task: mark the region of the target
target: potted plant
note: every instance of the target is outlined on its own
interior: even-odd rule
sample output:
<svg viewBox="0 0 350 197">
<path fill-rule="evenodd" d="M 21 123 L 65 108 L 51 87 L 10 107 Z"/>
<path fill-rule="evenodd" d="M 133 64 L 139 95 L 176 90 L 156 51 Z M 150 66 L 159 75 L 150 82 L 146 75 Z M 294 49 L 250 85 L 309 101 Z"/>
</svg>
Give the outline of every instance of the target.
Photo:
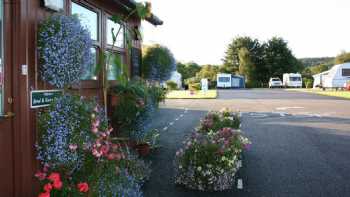
<svg viewBox="0 0 350 197">
<path fill-rule="evenodd" d="M 142 141 L 138 142 L 135 146 L 135 149 L 138 153 L 140 156 L 144 157 L 149 155 L 151 148 L 150 144 L 149 143 L 144 141 Z"/>
</svg>

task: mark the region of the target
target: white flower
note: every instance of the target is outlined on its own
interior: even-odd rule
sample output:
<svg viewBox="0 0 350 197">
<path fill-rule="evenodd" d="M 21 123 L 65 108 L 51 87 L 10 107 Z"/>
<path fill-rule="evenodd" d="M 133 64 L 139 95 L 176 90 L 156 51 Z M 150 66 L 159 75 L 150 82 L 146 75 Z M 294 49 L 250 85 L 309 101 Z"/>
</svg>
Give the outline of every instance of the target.
<svg viewBox="0 0 350 197">
<path fill-rule="evenodd" d="M 197 167 L 198 172 L 199 171 L 203 170 L 202 169 L 201 166 Z"/>
</svg>

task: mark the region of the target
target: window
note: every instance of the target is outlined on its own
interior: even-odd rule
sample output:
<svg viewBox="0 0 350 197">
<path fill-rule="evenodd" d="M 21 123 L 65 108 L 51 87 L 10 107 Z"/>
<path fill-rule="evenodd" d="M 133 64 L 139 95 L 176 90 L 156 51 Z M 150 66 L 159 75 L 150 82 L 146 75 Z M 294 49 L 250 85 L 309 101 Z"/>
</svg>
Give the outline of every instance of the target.
<svg viewBox="0 0 350 197">
<path fill-rule="evenodd" d="M 91 36 L 91 39 L 95 41 L 94 44 L 93 48 L 91 48 L 92 57 L 94 63 L 85 68 L 83 68 L 83 72 L 81 78 L 81 80 L 97 80 L 97 75 L 96 77 L 95 72 L 97 61 L 98 53 L 100 45 L 100 41 L 101 39 L 99 35 L 100 29 L 99 22 L 99 18 L 100 16 L 98 12 L 88 8 L 82 5 L 72 2 L 71 9 L 71 11 L 72 15 L 76 15 L 80 20 L 82 25 L 86 27 L 90 32 Z"/>
<path fill-rule="evenodd" d="M 110 52 L 107 53 L 107 58 L 109 58 L 105 61 L 108 61 L 109 59 L 109 63 L 107 66 L 107 79 L 110 80 L 117 80 L 117 77 L 122 74 L 123 70 L 122 66 L 123 62 L 122 55 L 114 52 L 113 53 L 110 57 Z"/>
<path fill-rule="evenodd" d="M 84 68 L 82 75 L 81 80 L 97 80 L 96 72 L 96 66 L 99 60 L 98 57 L 102 56 L 101 55 L 102 51 L 108 51 L 111 53 L 119 55 L 116 62 L 116 58 L 108 58 L 108 52 L 105 60 L 109 62 L 106 69 L 106 75 L 108 80 L 112 81 L 117 79 L 119 75 L 123 73 L 123 59 L 126 54 L 125 49 L 125 28 L 124 23 L 116 23 L 111 20 L 111 15 L 96 7 L 83 1 L 74 0 L 75 2 L 72 1 L 71 6 L 71 15 L 77 15 L 81 22 L 91 33 L 91 38 L 95 41 L 91 50 L 93 57 L 93 64 Z M 113 37 L 112 30 L 115 35 L 117 35 L 113 48 Z M 85 82 L 85 86 L 89 86 L 94 82 Z"/>
<path fill-rule="evenodd" d="M 77 15 L 81 22 L 83 26 L 84 26 L 89 30 L 91 34 L 91 38 L 96 41 L 100 40 L 99 39 L 99 33 L 98 35 L 99 30 L 99 26 L 98 22 L 99 16 L 98 18 L 98 13 L 95 12 L 80 5 L 76 3 L 72 2 L 72 12 L 71 10 L 72 15 Z"/>
<path fill-rule="evenodd" d="M 342 69 L 342 76 L 346 77 L 350 77 L 350 69 Z"/>
<path fill-rule="evenodd" d="M 301 81 L 301 78 L 299 77 L 290 77 L 290 81 Z"/>
<path fill-rule="evenodd" d="M 116 23 L 110 19 L 107 19 L 107 28 L 106 32 L 107 44 L 109 45 L 113 45 L 113 40 L 112 31 L 114 35 L 117 35 L 115 46 L 120 48 L 124 48 L 124 29 L 123 25 Z"/>
<path fill-rule="evenodd" d="M 230 77 L 219 77 L 219 82 L 229 82 L 230 81 Z"/>
<path fill-rule="evenodd" d="M 87 68 L 83 68 L 83 71 L 81 79 L 84 80 L 96 80 L 97 78 L 98 77 L 94 74 L 96 74 L 95 70 L 96 72 L 97 58 L 97 49 L 95 48 L 91 48 L 91 52 L 93 60 L 91 61 L 93 62 L 92 65 L 88 65 L 88 67 Z"/>
</svg>

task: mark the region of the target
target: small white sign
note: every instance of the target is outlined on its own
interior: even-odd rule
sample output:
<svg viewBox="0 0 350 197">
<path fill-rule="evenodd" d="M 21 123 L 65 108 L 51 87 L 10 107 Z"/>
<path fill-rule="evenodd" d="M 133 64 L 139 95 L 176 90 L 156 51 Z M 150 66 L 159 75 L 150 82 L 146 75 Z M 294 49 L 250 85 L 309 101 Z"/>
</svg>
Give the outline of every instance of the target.
<svg viewBox="0 0 350 197">
<path fill-rule="evenodd" d="M 207 91 L 208 89 L 208 79 L 204 78 L 205 79 L 201 79 L 201 90 L 203 91 Z"/>
<path fill-rule="evenodd" d="M 21 74 L 24 75 L 28 75 L 28 65 L 22 65 L 21 68 Z"/>
<path fill-rule="evenodd" d="M 237 188 L 239 189 L 243 189 L 243 183 L 242 179 L 238 179 L 237 184 Z"/>
</svg>

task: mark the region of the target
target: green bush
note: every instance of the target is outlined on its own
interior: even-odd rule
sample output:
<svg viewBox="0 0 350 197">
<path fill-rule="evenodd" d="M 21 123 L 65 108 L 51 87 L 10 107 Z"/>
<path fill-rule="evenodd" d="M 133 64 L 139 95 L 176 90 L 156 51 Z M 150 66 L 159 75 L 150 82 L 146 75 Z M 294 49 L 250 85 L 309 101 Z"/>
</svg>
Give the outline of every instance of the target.
<svg viewBox="0 0 350 197">
<path fill-rule="evenodd" d="M 168 90 L 177 90 L 178 89 L 177 84 L 176 82 L 172 81 L 171 82 L 170 80 L 166 82 L 166 86 Z"/>
<path fill-rule="evenodd" d="M 312 88 L 313 86 L 313 79 L 304 78 L 303 81 L 305 89 L 306 88 Z"/>
<path fill-rule="evenodd" d="M 142 64 L 142 75 L 144 79 L 159 81 L 164 81 L 169 79 L 172 71 L 176 70 L 176 64 L 173 55 L 170 50 L 166 47 L 157 44 L 145 48 L 143 51 Z"/>
<path fill-rule="evenodd" d="M 191 90 L 196 91 L 201 90 L 201 84 L 199 83 L 193 83 L 189 84 L 189 90 Z"/>
<path fill-rule="evenodd" d="M 113 110 L 112 119 L 112 124 L 116 129 L 119 135 L 125 137 L 129 137 L 135 140 L 140 140 L 146 133 L 146 127 L 150 121 L 150 118 L 153 113 L 158 107 L 160 102 L 165 99 L 165 91 L 161 88 L 157 86 L 148 84 L 141 81 L 131 81 L 127 83 L 114 86 L 111 90 L 112 94 L 118 96 L 118 102 Z"/>
</svg>

